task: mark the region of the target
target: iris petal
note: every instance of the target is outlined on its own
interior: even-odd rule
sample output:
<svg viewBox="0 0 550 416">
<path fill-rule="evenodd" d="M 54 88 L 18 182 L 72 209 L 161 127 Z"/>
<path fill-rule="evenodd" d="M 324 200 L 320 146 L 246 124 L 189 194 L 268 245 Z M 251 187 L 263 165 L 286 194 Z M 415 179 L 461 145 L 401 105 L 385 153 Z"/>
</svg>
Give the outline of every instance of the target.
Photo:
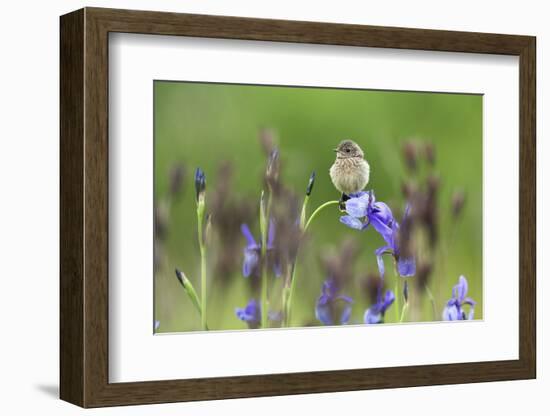
<svg viewBox="0 0 550 416">
<path fill-rule="evenodd" d="M 397 265 L 398 272 L 400 276 L 407 277 L 414 276 L 416 269 L 415 259 L 413 258 L 399 258 Z"/>
<path fill-rule="evenodd" d="M 279 262 L 275 262 L 273 266 L 273 271 L 275 275 L 276 278 L 281 277 L 282 273 L 282 268 L 280 263 Z"/>
<path fill-rule="evenodd" d="M 373 205 L 373 209 L 371 215 L 376 216 L 379 220 L 383 224 L 387 225 L 394 220 L 392 212 L 388 205 L 383 202 L 378 202 L 374 204 Z"/>
<path fill-rule="evenodd" d="M 364 322 L 367 324 L 375 324 L 383 322 L 383 318 L 386 311 L 391 305 L 395 299 L 395 295 L 391 290 L 387 290 L 383 300 L 379 299 L 379 301 L 374 305 L 367 309 L 364 315 Z"/>
<path fill-rule="evenodd" d="M 255 299 L 251 299 L 245 307 L 246 308 L 235 308 L 235 313 L 238 318 L 243 321 L 248 323 L 250 327 L 251 326 L 256 326 L 261 320 L 261 312 L 258 303 Z"/>
<path fill-rule="evenodd" d="M 386 243 L 393 249 L 395 249 L 394 244 L 394 240 L 393 236 L 394 232 L 391 227 L 390 227 L 382 221 L 382 219 L 375 215 L 369 216 L 369 220 L 372 225 L 377 232 L 383 237 Z"/>
<path fill-rule="evenodd" d="M 465 304 L 467 304 L 473 306 L 475 306 L 476 302 L 472 299 L 468 297 L 464 298 L 464 299 L 462 303 Z"/>
<path fill-rule="evenodd" d="M 340 322 L 343 325 L 345 325 L 349 320 L 351 313 L 352 308 L 351 304 L 347 304 L 344 308 L 341 315 Z"/>
<path fill-rule="evenodd" d="M 322 304 L 318 303 L 315 309 L 315 315 L 318 320 L 325 325 L 332 325 L 332 318 L 331 314 L 330 307 L 327 303 Z"/>
<path fill-rule="evenodd" d="M 336 280 L 332 278 L 328 278 L 322 285 L 321 294 L 317 300 L 315 308 L 315 315 L 318 320 L 325 325 L 333 325 L 335 320 L 334 313 L 335 313 L 334 306 L 337 301 L 341 301 L 345 303 L 342 307 L 339 319 L 339 323 L 343 324 L 347 323 L 350 317 L 353 300 L 351 297 L 344 295 L 338 295 L 339 287 Z"/>
<path fill-rule="evenodd" d="M 247 247 L 250 248 L 259 248 L 259 247 L 254 238 L 247 224 L 241 224 L 241 231 L 247 241 Z"/>
<path fill-rule="evenodd" d="M 275 225 L 273 220 L 270 220 L 269 225 L 267 240 L 267 249 L 272 249 L 274 245 L 275 233 Z"/>
<path fill-rule="evenodd" d="M 349 215 L 344 216 L 340 217 L 340 222 L 351 228 L 359 230 L 363 230 L 363 222 L 357 218 L 355 218 Z"/>
<path fill-rule="evenodd" d="M 459 278 L 459 282 L 457 286 L 457 298 L 461 304 L 464 300 L 467 294 L 468 290 L 468 283 L 466 279 L 462 274 Z"/>
<path fill-rule="evenodd" d="M 459 320 L 459 313 L 458 309 L 455 305 L 449 306 L 451 305 L 447 305 L 444 309 L 442 316 L 443 320 L 448 321 L 454 321 Z"/>
<path fill-rule="evenodd" d="M 322 286 L 322 295 L 323 295 L 328 299 L 326 300 L 331 299 L 336 291 L 336 285 L 335 281 L 332 278 L 325 281 Z"/>
<path fill-rule="evenodd" d="M 244 256 L 243 267 L 242 272 L 244 277 L 249 277 L 253 273 L 254 269 L 258 266 L 259 260 L 259 255 L 257 250 L 245 248 L 244 251 Z"/>
<path fill-rule="evenodd" d="M 382 312 L 385 312 L 394 301 L 395 299 L 395 295 L 392 290 L 387 290 L 385 296 L 382 306 Z"/>
<path fill-rule="evenodd" d="M 336 298 L 336 299 L 343 300 L 345 302 L 350 304 L 353 303 L 353 299 L 350 297 L 346 295 L 341 295 Z"/>
<path fill-rule="evenodd" d="M 455 285 L 452 290 L 452 298 L 448 301 L 443 313 L 443 320 L 472 320 L 474 317 L 474 307 L 476 303 L 473 299 L 467 297 L 468 287 L 467 279 L 462 275 L 460 275 L 458 284 Z M 469 310 L 467 315 L 462 305 L 469 305 Z"/>
<path fill-rule="evenodd" d="M 382 316 L 380 312 L 374 308 L 370 308 L 368 309 L 367 309 L 364 315 L 364 323 L 367 324 L 377 324 L 381 322 L 382 318 Z"/>
<path fill-rule="evenodd" d="M 370 195 L 366 194 L 359 197 L 349 199 L 345 202 L 346 208 L 346 212 L 351 216 L 357 218 L 361 218 L 367 216 L 367 212 L 369 201 Z"/>
<path fill-rule="evenodd" d="M 387 246 L 383 246 L 375 250 L 376 260 L 377 258 L 377 264 L 380 276 L 382 279 L 384 278 L 385 270 L 384 262 L 382 256 L 385 253 L 391 250 L 391 247 Z"/>
</svg>

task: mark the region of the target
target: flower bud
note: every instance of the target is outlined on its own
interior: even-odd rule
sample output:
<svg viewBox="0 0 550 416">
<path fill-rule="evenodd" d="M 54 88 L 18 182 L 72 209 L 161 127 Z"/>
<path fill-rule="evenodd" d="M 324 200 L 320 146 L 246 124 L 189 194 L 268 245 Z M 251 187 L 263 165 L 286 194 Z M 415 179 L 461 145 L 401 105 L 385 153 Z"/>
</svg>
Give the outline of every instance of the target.
<svg viewBox="0 0 550 416">
<path fill-rule="evenodd" d="M 204 203 L 204 197 L 206 184 L 206 180 L 204 171 L 200 168 L 197 168 L 195 172 L 195 182 L 196 198 L 197 202 L 203 201 Z"/>
<path fill-rule="evenodd" d="M 407 166 L 410 171 L 416 171 L 417 165 L 417 151 L 416 147 L 413 142 L 408 141 L 410 142 L 406 142 L 403 146 L 403 154 L 405 162 Z"/>
<path fill-rule="evenodd" d="M 424 154 L 426 159 L 428 163 L 432 166 L 435 164 L 435 148 L 433 144 L 434 143 L 429 143 L 429 142 L 425 144 L 424 149 Z"/>
<path fill-rule="evenodd" d="M 411 200 L 417 191 L 417 187 L 415 183 L 411 181 L 404 181 L 401 186 L 402 193 L 406 200 L 409 201 Z"/>
<path fill-rule="evenodd" d="M 175 273 L 178 280 L 183 287 L 196 309 L 201 313 L 201 303 L 198 298 L 197 294 L 192 284 L 183 272 L 176 268 Z"/>
<path fill-rule="evenodd" d="M 316 175 L 315 171 L 313 171 L 310 176 L 308 184 L 306 190 L 306 195 L 309 196 L 310 196 L 314 185 Z"/>
<path fill-rule="evenodd" d="M 462 211 L 465 203 L 465 193 L 461 190 L 459 190 L 454 193 L 452 197 L 452 214 L 454 218 L 458 218 Z"/>
<path fill-rule="evenodd" d="M 185 288 L 186 288 L 188 280 L 184 273 L 180 271 L 180 270 L 176 268 L 175 271 L 176 276 L 181 285 Z"/>
<path fill-rule="evenodd" d="M 260 142 L 264 151 L 266 155 L 269 155 L 275 147 L 276 139 L 275 134 L 273 130 L 268 128 L 262 128 L 259 136 Z"/>
<path fill-rule="evenodd" d="M 275 187 L 278 181 L 279 171 L 279 152 L 277 148 L 274 148 L 270 153 L 268 158 L 266 170 L 265 175 L 266 182 L 271 189 Z"/>
</svg>

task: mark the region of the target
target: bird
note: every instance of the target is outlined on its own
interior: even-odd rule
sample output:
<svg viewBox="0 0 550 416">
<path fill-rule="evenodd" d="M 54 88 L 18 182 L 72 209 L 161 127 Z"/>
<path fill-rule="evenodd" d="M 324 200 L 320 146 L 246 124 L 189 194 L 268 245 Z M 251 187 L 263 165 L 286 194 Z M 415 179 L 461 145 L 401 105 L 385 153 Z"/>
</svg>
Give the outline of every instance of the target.
<svg viewBox="0 0 550 416">
<path fill-rule="evenodd" d="M 329 171 L 330 176 L 333 184 L 338 191 L 342 193 L 340 201 L 340 209 L 345 211 L 345 202 L 350 195 L 361 191 L 365 188 L 369 181 L 370 175 L 370 166 L 364 157 L 364 153 L 359 145 L 352 140 L 342 140 L 334 150 L 336 153 L 336 159 Z"/>
</svg>

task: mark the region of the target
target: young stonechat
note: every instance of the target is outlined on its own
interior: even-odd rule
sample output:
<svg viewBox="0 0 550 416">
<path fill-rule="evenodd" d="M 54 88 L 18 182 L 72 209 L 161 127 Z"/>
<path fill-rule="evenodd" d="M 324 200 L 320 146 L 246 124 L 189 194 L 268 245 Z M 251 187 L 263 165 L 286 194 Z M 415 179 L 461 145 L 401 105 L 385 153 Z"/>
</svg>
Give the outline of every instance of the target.
<svg viewBox="0 0 550 416">
<path fill-rule="evenodd" d="M 338 191 L 342 193 L 340 208 L 343 209 L 345 208 L 344 204 L 345 200 L 349 199 L 349 195 L 362 191 L 369 182 L 370 172 L 370 167 L 368 163 L 364 158 L 364 153 L 358 144 L 351 140 L 343 140 L 334 150 L 336 153 L 336 159 L 329 171 L 332 182 Z"/>
</svg>

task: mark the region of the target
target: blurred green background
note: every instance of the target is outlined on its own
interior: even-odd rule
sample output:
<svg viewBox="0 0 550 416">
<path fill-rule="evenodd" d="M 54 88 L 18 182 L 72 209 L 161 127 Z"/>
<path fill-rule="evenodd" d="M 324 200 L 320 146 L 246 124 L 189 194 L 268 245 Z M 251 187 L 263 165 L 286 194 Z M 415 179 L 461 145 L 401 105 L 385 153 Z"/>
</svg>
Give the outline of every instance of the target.
<svg viewBox="0 0 550 416">
<path fill-rule="evenodd" d="M 427 284 L 435 299 L 435 320 L 440 320 L 442 310 L 461 273 L 468 278 L 469 296 L 476 300 L 475 319 L 482 319 L 482 97 L 478 95 L 262 86 L 154 81 L 155 206 L 164 210 L 165 229 L 156 247 L 158 266 L 155 272 L 155 320 L 161 322 L 157 332 L 178 332 L 200 329 L 200 318 L 175 276 L 174 267 L 182 269 L 200 294 L 200 260 L 197 241 L 193 171 L 200 166 L 207 175 L 206 207 L 216 196 L 214 190 L 225 174 L 219 167 L 229 163 L 232 169 L 232 181 L 227 197 L 236 204 L 246 200 L 254 208 L 244 215 L 255 236 L 259 237 L 257 214 L 266 160 L 259 138 L 262 128 L 271 128 L 280 151 L 283 183 L 301 199 L 311 171 L 317 171 L 317 179 L 309 204 L 309 213 L 322 202 L 340 198 L 329 178 L 328 171 L 335 158 L 333 148 L 343 139 L 350 138 L 360 144 L 371 167 L 371 178 L 367 189 L 373 189 L 378 200 L 387 202 L 399 221 L 405 202 L 402 190 L 404 180 L 421 187 L 429 175 L 437 177 L 440 185 L 437 196 L 439 238 L 436 250 L 432 253 L 433 269 Z M 339 223 L 339 212 L 334 208 L 323 212 L 309 230 L 310 237 L 298 259 L 299 267 L 293 309 L 293 321 L 299 325 L 321 325 L 314 317 L 315 304 L 327 275 L 321 258 L 338 251 L 344 241 L 351 238 L 360 246 L 360 252 L 353 266 L 353 276 L 342 292 L 355 298 L 350 323 L 362 323 L 365 310 L 371 303 L 365 289 L 365 276 L 377 273 L 374 250 L 385 243 L 372 228 L 360 233 Z M 238 251 L 237 266 L 232 273 L 222 276 L 213 275 L 214 264 L 223 249 L 219 237 L 214 237 L 208 260 L 209 275 L 208 322 L 211 329 L 247 329 L 246 324 L 235 317 L 235 307 L 244 307 L 250 297 L 250 281 L 241 275 L 243 237 L 239 232 L 232 240 Z M 411 303 L 417 306 L 407 316 L 408 321 L 434 321 L 432 306 L 424 292 L 410 280 Z M 418 169 L 412 171 L 407 168 L 403 156 L 403 143 L 413 143 L 420 148 Z M 176 196 L 170 197 L 170 173 L 175 165 L 183 165 L 182 189 Z M 462 189 L 467 200 L 458 219 L 451 214 L 453 193 Z M 427 143 L 434 144 L 435 164 L 432 168 L 423 159 L 422 148 Z M 388 257 L 386 263 L 387 287 L 394 289 L 394 279 Z M 395 322 L 394 304 L 386 314 L 386 322 Z"/>
</svg>

